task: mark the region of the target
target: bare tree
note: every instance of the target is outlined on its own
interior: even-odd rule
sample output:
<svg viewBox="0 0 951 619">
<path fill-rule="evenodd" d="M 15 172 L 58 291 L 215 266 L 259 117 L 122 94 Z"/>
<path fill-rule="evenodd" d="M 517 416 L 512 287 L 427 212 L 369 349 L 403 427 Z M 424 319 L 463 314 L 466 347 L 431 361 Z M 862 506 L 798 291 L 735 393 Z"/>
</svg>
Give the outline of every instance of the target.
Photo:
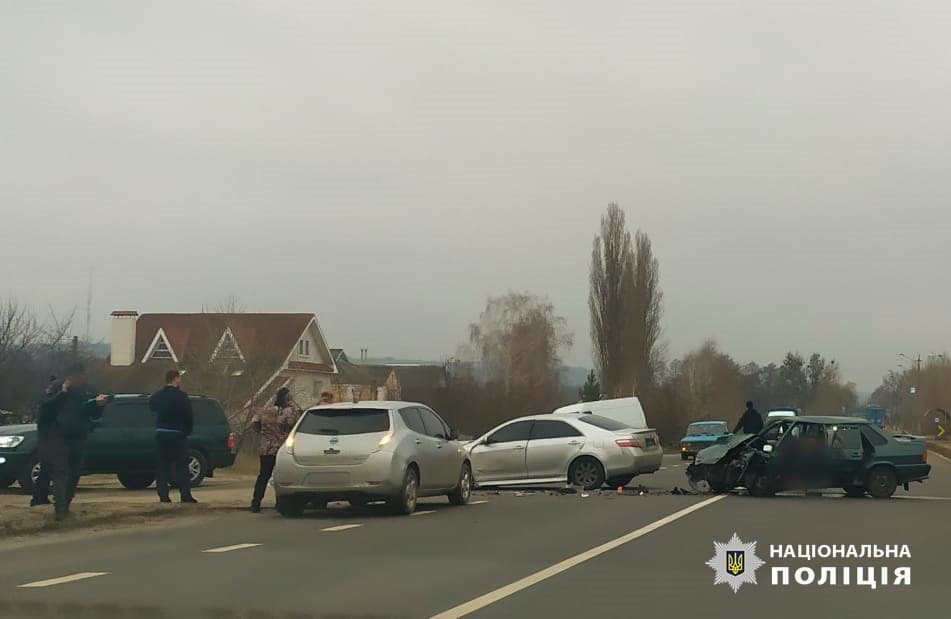
<svg viewBox="0 0 951 619">
<path fill-rule="evenodd" d="M 634 241 L 634 251 L 633 288 L 631 342 L 634 373 L 634 389 L 637 394 L 647 394 L 655 384 L 658 373 L 663 363 L 663 351 L 660 345 L 660 337 L 662 333 L 662 299 L 663 295 L 659 282 L 659 263 L 653 253 L 651 242 L 647 234 L 637 231 Z"/>
<path fill-rule="evenodd" d="M 600 375 L 602 393 L 609 397 L 617 397 L 632 394 L 634 389 L 634 376 L 630 351 L 632 335 L 632 305 L 634 298 L 634 257 L 630 233 L 627 229 L 623 210 L 613 202 L 602 217 L 600 234 L 594 238 L 590 271 L 590 292 L 589 296 L 590 328 L 595 364 Z"/>
<path fill-rule="evenodd" d="M 32 310 L 14 298 L 9 298 L 0 302 L 0 370 L 6 367 L 16 358 L 30 349 L 42 336 L 43 329 Z"/>
<path fill-rule="evenodd" d="M 492 412 L 508 416 L 529 410 L 546 410 L 554 404 L 559 392 L 559 373 L 562 351 L 571 346 L 572 336 L 566 332 L 564 319 L 556 315 L 551 304 L 529 293 L 512 293 L 499 297 L 490 297 L 478 323 L 470 324 L 470 343 L 478 370 L 475 375 L 483 384 L 502 393 L 506 398 L 508 410 Z"/>
</svg>

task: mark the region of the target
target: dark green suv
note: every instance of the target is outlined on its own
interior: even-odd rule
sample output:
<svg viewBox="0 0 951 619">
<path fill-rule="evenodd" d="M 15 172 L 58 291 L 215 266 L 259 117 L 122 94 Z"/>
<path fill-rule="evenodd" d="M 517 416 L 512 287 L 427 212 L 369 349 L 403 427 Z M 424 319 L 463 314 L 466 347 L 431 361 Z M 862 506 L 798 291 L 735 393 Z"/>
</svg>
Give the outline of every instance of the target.
<svg viewBox="0 0 951 619">
<path fill-rule="evenodd" d="M 107 406 L 101 419 L 94 421 L 88 439 L 83 474 L 117 474 L 119 480 L 127 489 L 146 489 L 154 480 L 156 457 L 155 416 L 148 406 L 148 394 L 130 395 L 119 395 Z M 231 466 L 235 459 L 235 438 L 220 403 L 213 399 L 200 396 L 190 396 L 194 413 L 194 430 L 188 441 L 190 449 L 189 468 L 192 487 L 200 485 L 205 477 L 212 477 L 216 469 Z M 16 480 L 24 490 L 31 490 L 40 470 L 37 454 L 37 430 L 35 424 L 0 426 L 0 488 L 8 487 Z"/>
</svg>

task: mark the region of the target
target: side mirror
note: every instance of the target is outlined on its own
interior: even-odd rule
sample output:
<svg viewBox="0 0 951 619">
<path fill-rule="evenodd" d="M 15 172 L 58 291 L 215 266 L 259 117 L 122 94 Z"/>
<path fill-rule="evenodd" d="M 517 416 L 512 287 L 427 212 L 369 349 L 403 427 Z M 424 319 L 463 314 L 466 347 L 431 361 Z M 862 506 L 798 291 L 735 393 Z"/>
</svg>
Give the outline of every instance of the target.
<svg viewBox="0 0 951 619">
<path fill-rule="evenodd" d="M 448 440 L 458 440 L 459 436 L 458 437 L 458 432 L 454 429 L 450 429 L 449 432 Z"/>
<path fill-rule="evenodd" d="M 774 446 L 768 443 L 763 446 L 762 450 L 766 453 L 770 453 L 774 450 Z"/>
</svg>

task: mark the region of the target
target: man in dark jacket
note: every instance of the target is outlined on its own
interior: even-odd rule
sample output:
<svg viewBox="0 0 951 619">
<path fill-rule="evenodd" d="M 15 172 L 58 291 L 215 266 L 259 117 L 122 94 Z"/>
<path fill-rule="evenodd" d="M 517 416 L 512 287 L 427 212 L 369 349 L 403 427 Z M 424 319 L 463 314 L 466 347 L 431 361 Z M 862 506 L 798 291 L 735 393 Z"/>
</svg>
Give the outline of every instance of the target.
<svg viewBox="0 0 951 619">
<path fill-rule="evenodd" d="M 86 372 L 82 365 L 74 365 L 67 371 L 65 379 L 51 386 L 40 408 L 37 421 L 39 457 L 44 466 L 49 465 L 54 494 L 56 520 L 63 520 L 68 516 L 70 503 L 73 499 L 81 472 L 86 440 L 90 429 L 90 420 L 100 418 L 108 397 L 102 394 L 95 396 L 86 388 Z"/>
<path fill-rule="evenodd" d="M 156 415 L 156 440 L 158 456 L 156 475 L 156 487 L 161 502 L 166 503 L 171 502 L 169 496 L 169 474 L 170 468 L 178 486 L 181 503 L 197 503 L 191 494 L 188 466 L 188 446 L 187 437 L 193 432 L 193 413 L 189 397 L 181 388 L 181 373 L 176 370 L 171 370 L 166 373 L 166 385 L 150 397 L 149 406 Z"/>
<path fill-rule="evenodd" d="M 758 434 L 763 428 L 763 421 L 758 411 L 755 409 L 752 401 L 746 401 L 746 409 L 733 431 L 734 433 L 738 433 L 742 430 L 743 434 Z"/>
<path fill-rule="evenodd" d="M 40 458 L 40 469 L 38 477 L 34 482 L 30 507 L 36 506 L 49 505 L 51 464 L 45 463 Z M 45 400 L 56 393 L 57 385 L 57 379 L 55 375 L 51 375 L 37 406 L 37 419 L 39 408 Z"/>
</svg>

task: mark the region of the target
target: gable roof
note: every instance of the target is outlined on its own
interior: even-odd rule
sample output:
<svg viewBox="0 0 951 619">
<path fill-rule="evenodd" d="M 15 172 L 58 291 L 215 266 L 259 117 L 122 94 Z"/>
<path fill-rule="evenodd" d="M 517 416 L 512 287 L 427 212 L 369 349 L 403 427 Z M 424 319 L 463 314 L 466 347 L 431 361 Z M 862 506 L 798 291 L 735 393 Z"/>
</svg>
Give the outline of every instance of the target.
<svg viewBox="0 0 951 619">
<path fill-rule="evenodd" d="M 150 346 L 159 330 L 163 330 L 170 346 L 180 360 L 192 358 L 207 362 L 212 356 L 225 331 L 230 329 L 237 346 L 247 360 L 259 357 L 280 357 L 282 362 L 296 345 L 301 335 L 316 316 L 308 313 L 177 313 L 147 314 L 139 315 L 136 325 L 135 359 L 141 360 Z"/>
</svg>

